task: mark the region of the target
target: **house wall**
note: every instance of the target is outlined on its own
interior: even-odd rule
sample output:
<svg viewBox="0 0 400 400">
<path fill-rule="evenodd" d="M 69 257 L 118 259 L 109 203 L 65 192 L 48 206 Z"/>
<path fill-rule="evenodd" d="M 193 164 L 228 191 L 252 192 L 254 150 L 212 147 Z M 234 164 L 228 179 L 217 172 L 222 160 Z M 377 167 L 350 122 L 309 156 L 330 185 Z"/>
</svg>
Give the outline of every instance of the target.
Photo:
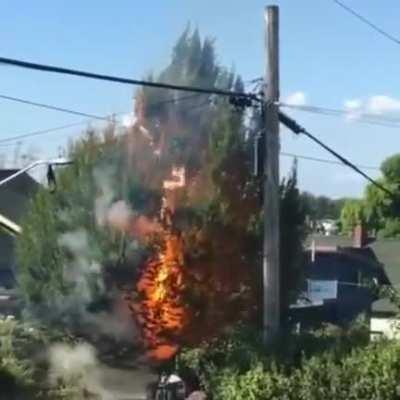
<svg viewBox="0 0 400 400">
<path fill-rule="evenodd" d="M 307 264 L 305 268 L 306 278 L 313 280 L 338 281 L 337 297 L 329 308 L 330 312 L 325 318 L 330 320 L 333 318 L 335 323 L 346 323 L 354 319 L 361 313 L 369 313 L 375 297 L 368 288 L 362 286 L 362 279 L 375 275 L 375 271 L 369 264 L 350 255 L 338 252 L 317 253 L 314 261 Z"/>
<path fill-rule="evenodd" d="M 9 287 L 14 285 L 13 273 L 15 265 L 15 238 L 8 234 L 3 232 L 0 229 L 0 289 L 3 287 Z"/>
<path fill-rule="evenodd" d="M 374 299 L 373 295 L 369 289 L 363 287 L 359 287 L 345 284 L 339 284 L 338 287 L 337 314 L 338 321 L 350 321 L 357 317 L 361 313 L 365 313 L 369 314 L 371 310 L 371 306 Z"/>
<path fill-rule="evenodd" d="M 400 338 L 400 320 L 396 318 L 375 317 L 371 317 L 370 322 L 371 339 L 375 339 L 380 338 L 383 336 L 389 339 Z"/>
<path fill-rule="evenodd" d="M 19 309 L 19 303 L 18 298 L 15 292 L 16 291 L 12 289 L 10 290 L 1 289 L 0 287 L 0 315 L 15 315 L 18 313 Z"/>
</svg>

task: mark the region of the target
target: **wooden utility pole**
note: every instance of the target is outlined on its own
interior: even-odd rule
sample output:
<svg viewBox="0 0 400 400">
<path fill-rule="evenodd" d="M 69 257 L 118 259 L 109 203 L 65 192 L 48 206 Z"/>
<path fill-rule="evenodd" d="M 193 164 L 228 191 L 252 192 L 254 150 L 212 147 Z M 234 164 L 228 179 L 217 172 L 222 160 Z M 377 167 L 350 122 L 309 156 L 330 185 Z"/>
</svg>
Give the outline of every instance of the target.
<svg viewBox="0 0 400 400">
<path fill-rule="evenodd" d="M 264 106 L 265 132 L 264 183 L 264 232 L 263 255 L 263 330 L 265 343 L 269 343 L 278 332 L 280 323 L 280 268 L 279 253 L 280 249 L 279 240 L 280 235 L 279 220 L 280 207 L 279 202 L 279 153 L 280 149 L 278 108 L 276 104 L 279 100 L 279 8 L 275 6 L 268 6 L 265 10 L 266 35 L 265 44 L 267 63 L 265 75 L 265 102 Z"/>
</svg>

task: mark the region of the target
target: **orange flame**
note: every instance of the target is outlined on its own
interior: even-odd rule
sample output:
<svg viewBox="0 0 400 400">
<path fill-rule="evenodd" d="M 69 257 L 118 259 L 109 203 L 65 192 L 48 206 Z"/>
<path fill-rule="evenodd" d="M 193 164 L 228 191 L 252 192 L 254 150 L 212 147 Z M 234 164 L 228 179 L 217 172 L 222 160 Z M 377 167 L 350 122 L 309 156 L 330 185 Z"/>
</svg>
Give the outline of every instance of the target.
<svg viewBox="0 0 400 400">
<path fill-rule="evenodd" d="M 185 289 L 183 253 L 183 241 L 180 235 L 165 231 L 164 248 L 158 256 L 146 264 L 142 275 L 137 285 L 137 289 L 142 298 L 139 307 L 140 312 L 139 323 L 142 327 L 143 335 L 150 349 L 149 356 L 158 360 L 168 359 L 174 355 L 179 347 L 177 340 L 185 327 L 188 320 L 188 314 L 183 302 L 182 295 Z"/>
<path fill-rule="evenodd" d="M 165 228 L 157 232 L 162 235 L 162 242 L 157 255 L 145 264 L 142 275 L 137 283 L 137 290 L 141 298 L 136 308 L 138 322 L 142 329 L 143 336 L 147 345 L 150 350 L 148 354 L 152 359 L 161 360 L 169 359 L 175 354 L 179 347 L 178 339 L 187 324 L 189 317 L 183 299 L 183 294 L 185 290 L 184 269 L 184 243 L 180 234 L 172 230 L 170 218 L 174 208 L 173 192 L 185 185 L 185 168 L 172 168 L 172 180 L 165 180 L 163 186 L 165 193 L 161 217 Z"/>
<path fill-rule="evenodd" d="M 215 240 L 199 233 L 184 236 L 174 228 L 174 213 L 179 203 L 181 193 L 180 189 L 186 184 L 185 169 L 175 167 L 172 171 L 172 179 L 163 181 L 164 197 L 160 216 L 161 224 L 150 224 L 150 228 L 145 230 L 160 238 L 156 255 L 146 262 L 136 287 L 140 299 L 130 304 L 148 351 L 147 355 L 152 361 L 161 362 L 172 358 L 182 345 L 192 345 L 219 334 L 223 329 L 240 320 L 247 320 L 254 309 L 253 292 L 248 290 L 250 281 L 250 267 L 237 255 L 237 251 L 229 231 L 221 234 L 227 241 L 222 241 L 224 245 L 215 250 Z M 190 256 L 190 248 L 201 249 L 212 257 L 205 261 L 204 258 L 185 257 L 186 250 Z M 190 268 L 185 264 L 190 261 Z"/>
</svg>

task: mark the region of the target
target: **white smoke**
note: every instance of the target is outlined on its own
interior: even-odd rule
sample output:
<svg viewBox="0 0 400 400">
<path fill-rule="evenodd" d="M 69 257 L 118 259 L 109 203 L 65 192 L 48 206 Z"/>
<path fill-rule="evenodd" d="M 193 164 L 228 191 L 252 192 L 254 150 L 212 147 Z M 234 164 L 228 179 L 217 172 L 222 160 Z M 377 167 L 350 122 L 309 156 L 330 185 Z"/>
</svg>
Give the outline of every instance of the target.
<svg viewBox="0 0 400 400">
<path fill-rule="evenodd" d="M 93 175 L 96 185 L 99 189 L 99 193 L 95 200 L 95 205 L 94 203 L 95 211 L 96 221 L 99 226 L 104 226 L 107 222 L 107 214 L 110 207 L 115 197 L 115 192 L 113 188 L 113 177 L 114 175 L 112 169 L 101 168 L 97 168 L 93 170 Z"/>
<path fill-rule="evenodd" d="M 63 319 L 77 327 L 82 334 L 86 334 L 93 338 L 100 338 L 104 336 L 119 341 L 134 343 L 137 331 L 127 304 L 118 291 L 107 287 L 107 294 L 104 284 L 104 277 L 105 267 L 98 263 L 100 250 L 97 246 L 97 242 L 93 243 L 92 233 L 81 228 L 62 234 L 58 239 L 58 244 L 66 251 L 67 259 L 63 269 L 63 276 L 65 283 L 72 286 L 73 290 L 68 296 L 60 297 L 59 302 L 54 308 L 62 312 Z M 104 227 L 109 227 L 122 231 L 126 231 L 134 214 L 130 207 L 122 200 L 116 201 L 114 172 L 111 168 L 96 168 L 93 173 L 95 182 L 98 189 L 98 194 L 94 201 L 94 211 L 97 224 Z M 111 311 L 91 312 L 87 308 L 97 299 L 104 299 L 112 300 Z M 64 218 L 68 218 L 67 213 Z"/>
<path fill-rule="evenodd" d="M 128 230 L 131 221 L 134 214 L 130 206 L 123 200 L 115 200 L 117 196 L 115 192 L 113 183 L 115 182 L 114 171 L 110 168 L 96 168 L 93 174 L 96 185 L 99 189 L 99 193 L 96 198 L 94 206 L 95 208 L 95 214 L 97 225 L 101 227 L 108 226 L 114 229 L 124 232 Z"/>
<path fill-rule="evenodd" d="M 61 235 L 58 240 L 59 245 L 68 251 L 72 255 L 71 260 L 68 264 L 64 266 L 64 280 L 74 285 L 75 289 L 73 295 L 75 298 L 79 293 L 79 300 L 81 303 L 88 304 L 92 299 L 92 292 L 89 285 L 89 281 L 96 284 L 98 290 L 104 289 L 101 277 L 101 273 L 102 267 L 92 257 L 92 251 L 90 247 L 88 233 L 83 229 L 78 229 L 78 230 Z"/>
<path fill-rule="evenodd" d="M 49 375 L 50 384 L 56 385 L 60 380 L 65 381 L 74 381 L 79 380 L 86 381 L 89 373 L 98 363 L 96 356 L 96 352 L 94 348 L 88 344 L 84 343 L 74 346 L 63 344 L 56 344 L 50 347 L 48 351 L 48 356 L 50 368 Z"/>
<path fill-rule="evenodd" d="M 87 313 L 85 317 L 85 321 L 92 329 L 96 333 L 104 335 L 117 341 L 122 341 L 126 343 L 134 343 L 138 338 L 138 334 L 137 329 L 130 315 L 106 312 L 100 312 L 95 314 Z"/>
<path fill-rule="evenodd" d="M 132 210 L 129 205 L 127 205 L 125 201 L 121 200 L 112 204 L 107 211 L 107 215 L 106 218 L 108 225 L 125 233 L 129 228 L 131 220 L 132 220 L 133 214 Z"/>
</svg>

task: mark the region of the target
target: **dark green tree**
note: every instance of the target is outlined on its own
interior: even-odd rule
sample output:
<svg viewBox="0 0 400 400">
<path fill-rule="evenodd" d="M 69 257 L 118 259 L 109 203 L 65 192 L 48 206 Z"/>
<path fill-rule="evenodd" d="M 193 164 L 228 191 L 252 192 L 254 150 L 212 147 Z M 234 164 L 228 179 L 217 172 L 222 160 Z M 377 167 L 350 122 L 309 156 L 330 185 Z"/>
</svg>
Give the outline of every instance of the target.
<svg viewBox="0 0 400 400">
<path fill-rule="evenodd" d="M 303 270 L 303 246 L 307 232 L 305 222 L 306 210 L 297 186 L 297 163 L 295 162 L 287 179 L 284 179 L 280 187 L 280 236 L 281 248 L 280 252 L 281 274 L 281 298 L 282 316 L 286 319 L 289 306 L 295 302 L 304 277 Z"/>
<path fill-rule="evenodd" d="M 316 196 L 311 193 L 307 192 L 301 192 L 301 199 L 305 207 L 305 211 L 311 221 L 316 221 L 324 219 L 333 219 L 338 220 L 340 217 L 341 210 L 343 206 L 347 199 L 343 198 L 337 199 L 332 199 L 328 197 L 324 196 Z"/>
<path fill-rule="evenodd" d="M 33 310 L 40 309 L 40 313 L 46 317 L 63 318 L 84 313 L 87 308 L 109 295 L 103 279 L 105 274 L 120 272 L 123 267 L 121 246 L 123 241 L 124 234 L 99 220 L 103 212 L 115 202 L 119 200 L 126 200 L 133 213 L 142 213 L 148 206 L 150 197 L 158 198 L 146 188 L 139 185 L 136 175 L 130 174 L 128 179 L 120 179 L 126 172 L 126 162 L 123 156 L 124 140 L 114 134 L 115 126 L 110 125 L 102 136 L 91 130 L 69 148 L 69 157 L 74 164 L 56 172 L 57 184 L 54 192 L 43 187 L 32 201 L 30 211 L 22 222 L 23 233 L 17 242 L 18 273 L 19 289 L 26 304 Z M 133 271 L 145 249 L 139 243 L 132 240 L 125 252 Z M 145 208 L 142 199 L 147 199 Z M 120 271 L 113 271 L 119 265 Z"/>
<path fill-rule="evenodd" d="M 379 179 L 379 183 L 391 191 L 394 195 L 392 196 L 371 184 L 368 185 L 365 192 L 365 211 L 366 221 L 370 229 L 386 237 L 400 236 L 400 153 L 385 159 L 381 166 L 382 177 Z"/>
<path fill-rule="evenodd" d="M 340 221 L 341 221 L 342 233 L 350 235 L 353 231 L 356 226 L 365 222 L 364 209 L 364 205 L 362 200 L 352 199 L 354 200 L 349 200 L 345 203 L 343 208 L 341 212 Z"/>
</svg>

